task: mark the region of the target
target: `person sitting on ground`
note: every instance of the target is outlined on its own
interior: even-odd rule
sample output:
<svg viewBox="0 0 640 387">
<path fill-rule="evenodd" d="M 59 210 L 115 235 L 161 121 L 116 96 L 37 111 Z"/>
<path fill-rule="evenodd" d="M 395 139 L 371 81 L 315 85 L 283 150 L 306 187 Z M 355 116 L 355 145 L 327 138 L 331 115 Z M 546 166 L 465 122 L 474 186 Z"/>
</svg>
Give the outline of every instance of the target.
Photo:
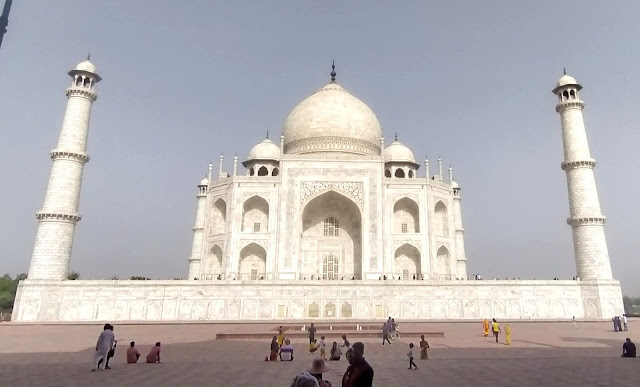
<svg viewBox="0 0 640 387">
<path fill-rule="evenodd" d="M 314 340 L 310 342 L 309 347 L 309 352 L 312 353 L 316 352 L 318 349 L 317 343 L 317 339 L 312 339 Z"/>
<path fill-rule="evenodd" d="M 277 361 L 277 358 L 279 350 L 279 346 L 277 340 L 277 336 L 273 336 L 270 346 L 270 354 L 265 359 L 265 361 Z"/>
<path fill-rule="evenodd" d="M 127 363 L 132 364 L 138 363 L 137 362 L 141 355 L 137 348 L 135 346 L 135 342 L 131 340 L 130 344 L 130 348 L 127 349 L 126 354 L 127 359 Z"/>
<path fill-rule="evenodd" d="M 621 356 L 622 357 L 636 357 L 636 347 L 634 343 L 632 342 L 630 338 L 626 338 L 626 340 L 624 344 L 623 345 L 623 352 Z"/>
<path fill-rule="evenodd" d="M 308 371 L 304 371 L 295 376 L 290 386 L 293 387 L 320 387 L 318 380 L 312 375 Z"/>
<path fill-rule="evenodd" d="M 307 370 L 310 374 L 316 378 L 318 382 L 320 387 L 331 387 L 331 383 L 329 381 L 323 380 L 322 374 L 327 372 L 331 369 L 325 365 L 325 359 L 319 358 L 315 358 L 312 362 L 312 367 Z"/>
<path fill-rule="evenodd" d="M 341 357 L 342 354 L 340 348 L 337 344 L 338 343 L 334 341 L 330 350 L 330 361 L 339 361 Z"/>
<path fill-rule="evenodd" d="M 289 339 L 285 339 L 284 344 L 280 349 L 280 360 L 283 361 L 292 361 L 294 357 L 293 355 L 294 349 Z"/>
<path fill-rule="evenodd" d="M 160 342 L 156 342 L 154 348 L 153 346 L 146 358 L 146 362 L 149 363 L 158 363 L 162 362 L 160 360 L 161 344 Z"/>
</svg>

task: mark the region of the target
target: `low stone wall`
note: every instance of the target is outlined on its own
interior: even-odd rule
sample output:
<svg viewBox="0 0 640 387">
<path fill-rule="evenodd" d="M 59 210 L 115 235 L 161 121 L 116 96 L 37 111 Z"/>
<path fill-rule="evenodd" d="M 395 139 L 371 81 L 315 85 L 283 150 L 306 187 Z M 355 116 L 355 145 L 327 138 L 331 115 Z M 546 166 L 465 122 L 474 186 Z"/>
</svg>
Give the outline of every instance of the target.
<svg viewBox="0 0 640 387">
<path fill-rule="evenodd" d="M 279 280 L 247 281 L 165 281 L 95 280 L 53 281 L 23 280 L 18 286 L 12 319 L 19 322 L 90 321 L 253 320 L 300 319 L 346 319 L 361 320 L 384 319 L 388 316 L 407 320 L 504 318 L 519 319 L 609 318 L 624 311 L 619 281 L 550 281 L 528 280 L 436 281 L 286 281 Z"/>
</svg>

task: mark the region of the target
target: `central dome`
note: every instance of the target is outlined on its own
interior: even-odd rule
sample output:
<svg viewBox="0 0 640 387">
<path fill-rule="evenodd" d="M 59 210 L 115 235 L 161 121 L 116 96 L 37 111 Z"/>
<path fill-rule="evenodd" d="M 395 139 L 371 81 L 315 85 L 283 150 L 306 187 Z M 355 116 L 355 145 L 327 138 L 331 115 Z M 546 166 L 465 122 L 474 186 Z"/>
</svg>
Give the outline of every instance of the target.
<svg viewBox="0 0 640 387">
<path fill-rule="evenodd" d="M 380 155 L 380 140 L 382 136 L 382 131 L 378 120 L 372 110 L 363 102 L 334 82 L 327 85 L 299 103 L 291 112 L 285 121 L 283 135 L 285 140 L 283 153 L 292 154 L 317 153 L 332 152 L 363 155 Z"/>
</svg>

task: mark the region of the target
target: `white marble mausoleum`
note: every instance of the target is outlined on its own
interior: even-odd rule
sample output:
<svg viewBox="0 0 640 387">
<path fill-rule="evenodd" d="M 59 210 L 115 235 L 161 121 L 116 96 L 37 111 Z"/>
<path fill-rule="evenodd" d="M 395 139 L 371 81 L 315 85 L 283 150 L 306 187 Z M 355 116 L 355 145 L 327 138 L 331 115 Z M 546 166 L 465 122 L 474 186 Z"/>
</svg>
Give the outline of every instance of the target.
<svg viewBox="0 0 640 387">
<path fill-rule="evenodd" d="M 440 158 L 430 173 L 429 160 L 417 164 L 413 151 L 397 140 L 386 144 L 378 118 L 367 105 L 337 83 L 334 68 L 330 82 L 299 102 L 286 118 L 281 136 L 274 142 L 268 137 L 253 147 L 245 159 L 235 157 L 227 170 L 222 155 L 215 176 L 212 164 L 197 188 L 197 209 L 187 279 L 168 281 L 67 280 L 75 227 L 82 217 L 78 212 L 83 166 L 90 160 L 86 150 L 91 108 L 97 98 L 96 85 L 101 79 L 88 59 L 69 72 L 73 82 L 67 90 L 68 104 L 58 145 L 51 153 L 53 166 L 42 212 L 38 212 L 39 226 L 28 278 L 20 283 L 13 312 L 13 321 L 243 320 L 306 319 L 383 319 L 390 315 L 400 319 L 557 318 L 606 318 L 623 310 L 619 281 L 613 280 L 604 231 L 605 218 L 601 213 L 582 115 L 584 105 L 578 94 L 582 87 L 572 77 L 564 75 L 553 90 L 557 97 L 556 111 L 560 114 L 564 149 L 562 168 L 567 174 L 570 203 L 569 225 L 573 228 L 577 279 L 572 281 L 500 280 L 468 280 L 461 211 L 461 190 L 450 167 L 445 178 Z"/>
</svg>

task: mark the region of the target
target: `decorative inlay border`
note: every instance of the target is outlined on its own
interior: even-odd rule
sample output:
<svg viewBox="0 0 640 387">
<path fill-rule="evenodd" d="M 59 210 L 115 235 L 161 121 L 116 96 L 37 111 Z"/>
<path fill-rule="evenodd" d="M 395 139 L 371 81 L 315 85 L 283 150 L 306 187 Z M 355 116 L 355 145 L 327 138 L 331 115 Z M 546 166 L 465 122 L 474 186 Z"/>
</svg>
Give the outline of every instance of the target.
<svg viewBox="0 0 640 387">
<path fill-rule="evenodd" d="M 598 217 L 594 217 L 574 218 L 569 218 L 567 219 L 567 223 L 573 227 L 584 225 L 595 224 L 602 224 L 606 223 L 606 217 L 602 216 Z"/>
<path fill-rule="evenodd" d="M 581 161 L 562 162 L 561 165 L 562 170 L 568 170 L 583 167 L 593 168 L 596 164 L 595 160 L 579 160 Z"/>
<path fill-rule="evenodd" d="M 354 199 L 362 208 L 363 202 L 363 185 L 359 182 L 326 182 L 317 181 L 313 182 L 302 182 L 300 192 L 300 204 L 303 204 L 312 197 L 316 196 L 316 194 L 333 189 L 346 194 Z"/>
<path fill-rule="evenodd" d="M 575 100 L 567 102 L 562 102 L 556 105 L 556 112 L 558 112 L 566 110 L 572 108 L 576 108 L 583 109 L 585 105 L 584 102 L 578 100 Z"/>
<path fill-rule="evenodd" d="M 51 159 L 55 160 L 58 159 L 69 159 L 79 161 L 83 163 L 87 163 L 90 159 L 87 154 L 67 151 L 63 151 L 53 150 L 50 154 Z"/>
<path fill-rule="evenodd" d="M 71 87 L 66 90 L 66 96 L 68 97 L 73 94 L 76 95 L 80 95 L 86 97 L 92 101 L 93 102 L 97 100 L 97 94 L 94 92 L 90 90 L 83 88 L 82 88 Z"/>
<path fill-rule="evenodd" d="M 36 213 L 37 219 L 41 221 L 64 221 L 72 223 L 76 223 L 82 219 L 81 214 L 75 214 L 53 213 L 40 211 Z"/>
<path fill-rule="evenodd" d="M 381 151 L 380 146 L 365 140 L 336 136 L 304 138 L 299 140 L 294 140 L 284 145 L 284 153 L 301 153 L 317 151 L 340 151 L 368 155 L 380 155 Z"/>
</svg>

